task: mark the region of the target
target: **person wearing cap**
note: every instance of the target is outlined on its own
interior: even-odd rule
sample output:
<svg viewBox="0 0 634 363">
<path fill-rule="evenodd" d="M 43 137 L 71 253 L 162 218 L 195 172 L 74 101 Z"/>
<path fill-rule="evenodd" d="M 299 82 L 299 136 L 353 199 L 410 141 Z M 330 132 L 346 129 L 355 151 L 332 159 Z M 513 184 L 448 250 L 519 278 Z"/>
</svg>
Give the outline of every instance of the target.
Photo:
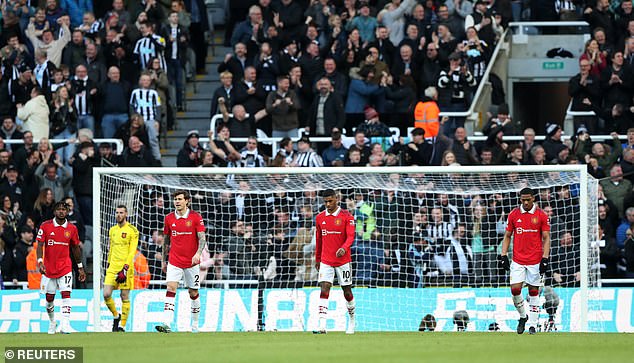
<svg viewBox="0 0 634 363">
<path fill-rule="evenodd" d="M 506 135 L 507 134 L 512 134 L 512 120 L 509 113 L 509 108 L 508 104 L 504 103 L 498 106 L 497 110 L 497 114 L 494 118 L 492 115 L 482 129 L 482 133 L 485 135 L 489 135 L 491 131 L 496 128 L 503 128 Z"/>
<path fill-rule="evenodd" d="M 476 80 L 463 62 L 461 54 L 457 52 L 453 52 L 449 57 L 449 68 L 441 70 L 438 80 L 438 86 L 442 97 L 439 97 L 439 104 L 441 109 L 453 112 L 461 112 L 467 110 L 467 94 L 471 89 L 477 85 Z M 449 124 L 444 129 L 444 133 L 448 136 L 454 133 L 455 129 L 459 127 L 464 127 L 465 117 L 452 117 Z"/>
<path fill-rule="evenodd" d="M 24 205 L 23 196 L 23 184 L 19 178 L 19 170 L 15 164 L 9 164 L 5 170 L 5 177 L 0 184 L 0 195 L 6 195 L 10 196 L 11 200 L 15 202 L 19 203 L 20 207 Z"/>
<path fill-rule="evenodd" d="M 297 152 L 293 161 L 290 166 L 301 167 L 319 167 L 323 166 L 323 162 L 320 156 L 315 152 L 311 149 L 309 137 L 307 135 L 303 135 L 297 142 Z"/>
<path fill-rule="evenodd" d="M 560 126 L 554 123 L 547 123 L 546 128 L 546 138 L 542 145 L 546 153 L 546 160 L 549 161 L 557 158 L 560 148 L 563 143 L 561 137 L 563 131 Z"/>
<path fill-rule="evenodd" d="M 432 159 L 433 146 L 425 142 L 425 133 L 424 129 L 420 128 L 416 128 L 411 132 L 412 136 L 412 141 L 406 145 L 405 150 L 406 155 L 405 156 L 408 165 L 425 166 L 430 165 L 431 157 Z"/>
<path fill-rule="evenodd" d="M 199 134 L 198 130 L 191 130 L 187 133 L 187 137 L 181 149 L 178 154 L 177 159 L 177 167 L 196 167 L 201 165 L 202 160 L 201 158 L 203 150 L 199 143 Z"/>
<path fill-rule="evenodd" d="M 370 9 L 369 5 L 367 1 L 362 1 L 364 2 L 360 2 L 359 15 L 348 21 L 344 29 L 349 32 L 356 28 L 359 30 L 360 37 L 362 42 L 371 42 L 375 40 L 375 36 L 374 32 L 378 25 L 377 18 L 370 16 Z M 401 34 L 403 32 L 401 26 Z M 405 0 L 408 1 L 414 1 L 412 0 Z M 398 42 L 394 43 L 398 45 Z"/>
<path fill-rule="evenodd" d="M 99 149 L 100 167 L 114 167 L 118 166 L 119 162 L 118 155 L 114 152 L 111 144 L 106 142 L 103 142 L 99 145 Z"/>
<path fill-rule="evenodd" d="M 474 9 L 472 13 L 465 18 L 465 30 L 466 30 L 473 26 L 476 30 L 479 38 L 489 44 L 495 44 L 496 32 L 498 25 L 488 9 L 490 2 L 487 0 L 477 0 L 474 5 Z"/>
</svg>

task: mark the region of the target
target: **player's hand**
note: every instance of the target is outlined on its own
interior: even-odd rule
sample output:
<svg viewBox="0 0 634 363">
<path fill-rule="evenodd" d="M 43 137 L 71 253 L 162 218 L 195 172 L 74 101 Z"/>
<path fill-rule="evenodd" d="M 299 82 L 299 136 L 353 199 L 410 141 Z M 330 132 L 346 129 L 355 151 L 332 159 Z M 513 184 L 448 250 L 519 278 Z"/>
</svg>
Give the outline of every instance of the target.
<svg viewBox="0 0 634 363">
<path fill-rule="evenodd" d="M 510 263 L 507 255 L 499 255 L 498 258 L 498 265 L 499 267 L 505 269 L 503 270 L 509 271 L 510 269 Z"/>
<path fill-rule="evenodd" d="M 85 272 L 83 268 L 79 268 L 78 270 L 79 274 L 79 281 L 81 282 L 85 282 L 86 280 L 86 276 Z"/>
<path fill-rule="evenodd" d="M 318 272 L 319 272 L 320 264 L 320 262 L 316 262 L 315 267 L 315 268 L 317 271 Z"/>
<path fill-rule="evenodd" d="M 39 262 L 38 265 L 39 270 L 42 275 L 46 275 L 46 269 L 43 263 L 44 262 Z"/>
<path fill-rule="evenodd" d="M 124 265 L 123 269 L 117 273 L 116 280 L 117 283 L 125 283 L 127 278 L 127 270 L 129 269 L 129 265 L 125 264 L 127 265 Z"/>
<path fill-rule="evenodd" d="M 194 266 L 200 264 L 201 254 L 202 253 L 198 252 L 192 257 L 192 266 Z"/>
<path fill-rule="evenodd" d="M 542 258 L 540 264 L 539 268 L 540 274 L 543 274 L 547 272 L 549 263 L 549 258 Z"/>
<path fill-rule="evenodd" d="M 338 257 L 343 257 L 346 252 L 347 251 L 343 248 L 339 248 L 336 253 L 337 258 Z"/>
<path fill-rule="evenodd" d="M 163 273 L 166 273 L 167 269 L 167 263 L 163 261 L 161 265 L 161 269 Z"/>
</svg>

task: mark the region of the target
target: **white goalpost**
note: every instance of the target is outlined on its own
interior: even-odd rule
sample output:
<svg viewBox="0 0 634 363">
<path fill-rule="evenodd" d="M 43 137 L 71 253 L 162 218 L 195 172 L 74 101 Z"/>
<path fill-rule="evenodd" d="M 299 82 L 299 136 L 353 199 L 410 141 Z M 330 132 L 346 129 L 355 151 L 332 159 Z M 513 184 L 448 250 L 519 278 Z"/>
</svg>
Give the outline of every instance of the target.
<svg viewBox="0 0 634 363">
<path fill-rule="evenodd" d="M 587 174 L 586 165 L 550 165 L 543 166 L 350 167 L 342 168 L 94 168 L 93 173 L 93 303 L 91 315 L 94 331 L 102 331 L 111 322 L 101 296 L 108 249 L 108 230 L 115 223 L 114 214 L 116 205 L 125 204 L 129 211 L 129 220 L 141 233 L 139 250 L 147 259 L 152 274 L 150 288 L 133 294 L 145 311 L 138 311 L 133 300 L 132 316 L 135 328 L 144 332 L 159 311 L 151 303 L 162 303 L 160 260 L 163 216 L 173 210 L 172 192 L 181 188 L 192 194 L 192 208 L 202 214 L 207 230 L 208 252 L 203 280 L 201 331 L 236 330 L 312 330 L 316 322 L 316 272 L 314 268 L 314 217 L 324 208 L 319 191 L 330 188 L 340 193 L 342 207 L 349 210 L 356 218 L 356 239 L 352 248 L 354 291 L 357 302 L 357 331 L 416 331 L 423 316 L 433 314 L 438 322 L 438 330 L 452 330 L 452 313 L 464 309 L 471 317 L 467 330 L 483 331 L 492 323 L 499 323 L 504 331 L 514 330 L 517 317 L 508 286 L 508 274 L 498 268 L 496 258 L 499 253 L 508 213 L 519 204 L 518 190 L 528 186 L 536 191 L 536 203 L 550 215 L 552 228 L 551 266 L 545 277 L 545 285 L 554 287 L 560 298 L 555 317 L 561 331 L 602 331 L 604 321 L 597 292 L 600 286 L 597 197 L 598 181 Z M 343 299 L 336 286 L 331 296 L 329 330 L 345 330 L 346 314 L 342 313 Z M 543 308 L 539 322 L 549 317 Z"/>
</svg>

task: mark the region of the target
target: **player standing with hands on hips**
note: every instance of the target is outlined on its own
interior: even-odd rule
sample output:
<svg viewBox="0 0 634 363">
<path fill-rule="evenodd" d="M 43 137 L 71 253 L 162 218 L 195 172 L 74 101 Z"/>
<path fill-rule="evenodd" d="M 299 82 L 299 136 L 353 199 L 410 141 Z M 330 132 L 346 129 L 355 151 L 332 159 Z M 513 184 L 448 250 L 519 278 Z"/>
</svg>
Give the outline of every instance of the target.
<svg viewBox="0 0 634 363">
<path fill-rule="evenodd" d="M 60 333 L 67 334 L 71 332 L 70 321 L 71 308 L 70 303 L 70 296 L 72 289 L 72 264 L 74 260 L 77 265 L 80 282 L 84 282 L 86 277 L 81 260 L 81 252 L 77 228 L 67 220 L 68 206 L 65 202 L 61 201 L 54 204 L 54 219 L 43 222 L 38 230 L 37 237 L 38 244 L 36 252 L 39 270 L 48 279 L 41 282 L 45 283 L 46 301 L 46 309 L 50 321 L 48 334 L 56 334 L 56 324 L 54 316 L 54 301 L 56 290 L 60 290 L 62 298 L 61 312 L 62 316 Z M 73 258 L 69 255 L 72 249 Z M 46 253 L 43 255 L 44 249 Z"/>
<path fill-rule="evenodd" d="M 352 291 L 352 278 L 350 249 L 354 241 L 355 235 L 355 217 L 339 206 L 340 201 L 336 192 L 332 189 L 326 189 L 322 194 L 326 210 L 318 214 L 316 218 L 316 263 L 319 273 L 318 281 L 321 289 L 319 305 L 319 327 L 315 334 L 326 334 L 326 321 L 328 309 L 328 301 L 330 289 L 334 280 L 335 271 L 343 292 L 350 318 L 345 334 L 353 334 L 355 327 L 355 302 Z"/>
<path fill-rule="evenodd" d="M 182 190 L 176 190 L 173 195 L 175 211 L 166 216 L 164 222 L 164 247 L 163 261 L 166 271 L 167 290 L 164 307 L 164 323 L 154 327 L 157 331 L 170 334 L 174 314 L 175 298 L 179 282 L 183 279 L 188 288 L 191 301 L 191 328 L 193 333 L 197 333 L 200 308 L 199 292 L 200 282 L 200 261 L 203 249 L 206 245 L 205 228 L 201 215 L 188 207 L 191 199 L 189 192 Z M 169 262 L 165 263 L 165 256 L 169 255 Z"/>
<path fill-rule="evenodd" d="M 545 212 L 534 204 L 534 191 L 530 188 L 523 188 L 520 192 L 520 199 L 521 205 L 513 210 L 509 215 L 506 230 L 503 241 L 501 255 L 497 257 L 499 266 L 510 272 L 510 282 L 513 302 L 520 315 L 516 333 L 523 334 L 527 320 L 529 324 L 529 334 L 535 334 L 538 320 L 540 306 L 539 299 L 539 288 L 542 284 L 540 276 L 548 270 L 550 246 L 550 230 L 549 219 Z M 528 285 L 529 294 L 528 301 L 529 309 L 528 318 L 525 311 L 524 302 L 521 292 L 524 282 Z M 511 234 L 514 238 L 513 260 L 510 264 L 507 255 L 510 243 Z"/>
</svg>

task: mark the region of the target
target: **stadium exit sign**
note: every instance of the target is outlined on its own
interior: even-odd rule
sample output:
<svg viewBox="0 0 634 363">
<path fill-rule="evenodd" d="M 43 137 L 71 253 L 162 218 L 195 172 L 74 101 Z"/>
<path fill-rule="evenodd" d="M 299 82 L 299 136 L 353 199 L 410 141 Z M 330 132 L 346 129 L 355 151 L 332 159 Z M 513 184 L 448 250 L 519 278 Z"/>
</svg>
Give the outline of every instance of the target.
<svg viewBox="0 0 634 363">
<path fill-rule="evenodd" d="M 564 62 L 560 61 L 555 62 L 553 61 L 542 62 L 542 69 L 547 70 L 560 70 L 564 68 Z"/>
</svg>

